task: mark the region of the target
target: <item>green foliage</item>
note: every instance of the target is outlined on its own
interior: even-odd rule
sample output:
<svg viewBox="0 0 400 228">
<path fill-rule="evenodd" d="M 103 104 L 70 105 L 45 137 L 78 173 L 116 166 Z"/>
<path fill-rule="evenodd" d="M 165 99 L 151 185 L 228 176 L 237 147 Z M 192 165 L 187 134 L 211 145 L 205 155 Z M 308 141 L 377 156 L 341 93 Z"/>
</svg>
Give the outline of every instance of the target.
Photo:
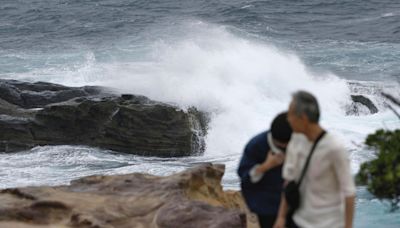
<svg viewBox="0 0 400 228">
<path fill-rule="evenodd" d="M 367 145 L 376 152 L 376 159 L 362 164 L 356 178 L 357 183 L 363 185 L 367 185 L 368 190 L 373 194 L 380 199 L 389 200 L 391 203 L 391 209 L 394 210 L 398 209 L 398 204 L 400 201 L 400 130 L 391 131 L 383 130 L 378 130 L 373 134 L 369 135 L 366 140 Z"/>
</svg>

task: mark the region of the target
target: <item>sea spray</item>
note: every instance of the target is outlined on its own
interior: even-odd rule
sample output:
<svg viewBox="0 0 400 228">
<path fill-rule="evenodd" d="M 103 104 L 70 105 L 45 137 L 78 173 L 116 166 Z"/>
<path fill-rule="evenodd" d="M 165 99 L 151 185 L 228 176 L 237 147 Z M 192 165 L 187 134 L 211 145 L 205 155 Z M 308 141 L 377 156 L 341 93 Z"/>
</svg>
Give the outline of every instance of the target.
<svg viewBox="0 0 400 228">
<path fill-rule="evenodd" d="M 249 137 L 268 127 L 270 120 L 278 113 L 286 109 L 291 98 L 291 93 L 299 89 L 305 89 L 317 95 L 324 111 L 323 120 L 344 117 L 345 113 L 343 106 L 350 101 L 350 93 L 346 81 L 333 75 L 313 75 L 296 55 L 281 51 L 271 45 L 253 40 L 247 40 L 229 32 L 224 27 L 201 23 L 192 25 L 190 29 L 197 32 L 186 31 L 184 39 L 162 40 L 152 45 L 151 55 L 152 59 L 142 62 L 135 62 L 102 66 L 105 77 L 95 83 L 118 88 L 118 91 L 142 94 L 153 99 L 177 104 L 183 108 L 194 106 L 211 114 L 210 129 L 207 138 L 207 153 L 218 154 L 229 154 L 236 153 L 242 149 Z"/>
</svg>

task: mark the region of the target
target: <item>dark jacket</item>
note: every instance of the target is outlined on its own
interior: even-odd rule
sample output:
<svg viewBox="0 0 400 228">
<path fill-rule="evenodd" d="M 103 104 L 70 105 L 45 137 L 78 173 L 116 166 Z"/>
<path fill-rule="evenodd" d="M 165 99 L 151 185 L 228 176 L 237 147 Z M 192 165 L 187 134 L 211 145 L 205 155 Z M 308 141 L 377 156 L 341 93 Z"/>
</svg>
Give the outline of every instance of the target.
<svg viewBox="0 0 400 228">
<path fill-rule="evenodd" d="M 256 183 L 251 183 L 249 173 L 253 166 L 264 162 L 270 149 L 267 140 L 267 131 L 261 133 L 250 140 L 250 142 L 246 145 L 243 156 L 240 162 L 238 170 L 238 175 L 240 176 L 242 193 L 249 208 L 253 212 L 260 215 L 275 215 L 278 213 L 283 185 L 282 170 L 282 166 L 276 167 L 266 172 L 261 180 Z"/>
</svg>

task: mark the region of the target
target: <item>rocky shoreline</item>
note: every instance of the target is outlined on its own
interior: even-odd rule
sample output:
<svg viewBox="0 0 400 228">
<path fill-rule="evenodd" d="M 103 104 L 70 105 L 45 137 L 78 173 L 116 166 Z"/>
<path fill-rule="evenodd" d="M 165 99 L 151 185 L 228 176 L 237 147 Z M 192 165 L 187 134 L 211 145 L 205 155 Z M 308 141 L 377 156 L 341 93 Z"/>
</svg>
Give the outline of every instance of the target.
<svg viewBox="0 0 400 228">
<path fill-rule="evenodd" d="M 204 137 L 207 129 L 207 115 L 193 108 L 184 111 L 176 106 L 151 100 L 143 96 L 128 94 L 116 94 L 107 88 L 90 86 L 78 87 L 68 87 L 60 85 L 42 82 L 33 83 L 0 79 L 0 132 L 0 152 L 14 152 L 29 149 L 36 146 L 45 145 L 84 145 L 140 155 L 157 156 L 166 157 L 195 155 L 203 153 L 205 149 Z"/>
<path fill-rule="evenodd" d="M 221 182 L 225 169 L 224 165 L 206 163 L 191 168 L 179 173 L 163 177 L 140 173 L 134 173 L 125 175 L 105 176 L 91 176 L 72 181 L 69 186 L 47 187 L 32 187 L 5 189 L 0 192 L 0 227 L 79 227 L 114 228 L 133 227 L 176 228 L 180 227 L 191 228 L 227 228 L 258 227 L 255 218 L 249 214 L 239 191 L 224 191 L 222 187 Z"/>
</svg>

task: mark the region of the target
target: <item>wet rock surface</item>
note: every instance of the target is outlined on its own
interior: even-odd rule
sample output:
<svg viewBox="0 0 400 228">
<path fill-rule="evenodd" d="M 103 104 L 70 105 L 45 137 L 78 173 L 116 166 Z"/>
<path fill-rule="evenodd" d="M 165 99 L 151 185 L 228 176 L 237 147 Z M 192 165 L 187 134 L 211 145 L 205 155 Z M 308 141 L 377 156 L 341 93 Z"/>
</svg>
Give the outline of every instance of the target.
<svg viewBox="0 0 400 228">
<path fill-rule="evenodd" d="M 394 89 L 389 85 L 385 84 L 381 84 L 374 82 L 347 82 L 351 93 L 350 98 L 350 103 L 346 105 L 345 110 L 347 115 L 353 115 L 357 116 L 362 115 L 368 115 L 375 114 L 379 112 L 387 109 L 386 103 L 386 99 L 381 95 L 382 91 L 387 89 L 389 90 Z"/>
<path fill-rule="evenodd" d="M 207 115 L 193 108 L 185 111 L 175 106 L 151 100 L 143 96 L 128 94 L 121 95 L 110 92 L 108 88 L 87 86 L 83 87 L 69 87 L 43 82 L 31 83 L 12 80 L 0 80 L 0 132 L 0 152 L 12 152 L 29 149 L 41 145 L 85 145 L 140 155 L 159 156 L 183 156 L 199 154 L 203 152 L 205 148 L 204 138 L 207 128 Z"/>
<path fill-rule="evenodd" d="M 378 112 L 379 111 L 376 105 L 367 97 L 363 95 L 351 95 L 351 98 L 353 103 L 348 107 L 347 112 L 348 115 L 356 115 L 361 113 L 370 114 L 374 114 Z"/>
</svg>

